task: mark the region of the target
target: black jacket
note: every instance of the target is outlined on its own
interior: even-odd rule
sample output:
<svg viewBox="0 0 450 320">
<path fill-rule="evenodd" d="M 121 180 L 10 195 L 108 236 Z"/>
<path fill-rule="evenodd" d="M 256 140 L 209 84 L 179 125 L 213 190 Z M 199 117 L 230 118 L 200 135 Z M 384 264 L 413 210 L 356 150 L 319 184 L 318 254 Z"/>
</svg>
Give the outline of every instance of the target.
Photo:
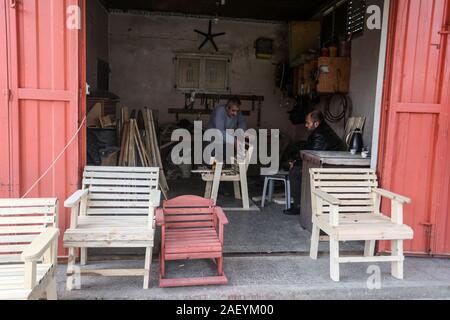
<svg viewBox="0 0 450 320">
<path fill-rule="evenodd" d="M 307 143 L 304 149 L 306 150 L 323 151 L 344 151 L 347 149 L 344 143 L 333 130 L 326 122 L 323 122 L 309 135 Z"/>
</svg>

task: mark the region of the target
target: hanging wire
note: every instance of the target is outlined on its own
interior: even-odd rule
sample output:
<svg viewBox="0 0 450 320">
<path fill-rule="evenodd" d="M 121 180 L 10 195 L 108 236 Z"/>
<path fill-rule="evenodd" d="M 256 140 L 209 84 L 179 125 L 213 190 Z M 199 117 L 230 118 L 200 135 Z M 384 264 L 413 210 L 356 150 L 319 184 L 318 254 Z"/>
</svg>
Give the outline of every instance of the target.
<svg viewBox="0 0 450 320">
<path fill-rule="evenodd" d="M 26 198 L 31 192 L 46 176 L 64 154 L 66 151 L 75 140 L 78 136 L 86 121 L 86 116 L 85 116 L 82 121 L 79 127 L 74 135 L 69 141 L 61 152 L 55 159 L 52 163 L 48 168 L 40 177 L 28 190 L 22 197 L 22 198 Z"/>
</svg>

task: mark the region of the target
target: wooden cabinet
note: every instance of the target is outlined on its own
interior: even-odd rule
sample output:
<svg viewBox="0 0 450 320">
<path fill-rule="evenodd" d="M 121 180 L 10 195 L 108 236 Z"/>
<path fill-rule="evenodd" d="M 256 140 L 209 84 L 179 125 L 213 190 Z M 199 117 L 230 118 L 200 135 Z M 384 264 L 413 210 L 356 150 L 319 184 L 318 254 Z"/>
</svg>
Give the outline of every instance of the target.
<svg viewBox="0 0 450 320">
<path fill-rule="evenodd" d="M 321 29 L 320 22 L 312 21 L 294 21 L 289 24 L 289 58 L 291 66 L 302 64 L 306 62 L 301 59 L 302 55 L 307 54 L 310 49 L 316 50 L 320 48 L 320 35 Z"/>
<path fill-rule="evenodd" d="M 320 93 L 337 93 L 335 92 L 348 93 L 349 91 L 350 82 L 351 66 L 351 58 L 337 57 L 321 57 L 318 62 L 318 66 L 320 74 L 319 76 L 317 90 Z"/>
</svg>

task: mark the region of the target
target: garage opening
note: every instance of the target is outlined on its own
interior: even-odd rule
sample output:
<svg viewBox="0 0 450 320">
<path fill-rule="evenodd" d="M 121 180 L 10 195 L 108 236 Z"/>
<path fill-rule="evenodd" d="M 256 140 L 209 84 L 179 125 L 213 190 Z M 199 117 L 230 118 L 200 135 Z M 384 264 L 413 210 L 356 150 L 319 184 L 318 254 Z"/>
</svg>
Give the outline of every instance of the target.
<svg viewBox="0 0 450 320">
<path fill-rule="evenodd" d="M 226 213 L 230 221 L 225 233 L 225 253 L 289 253 L 304 254 L 309 251 L 311 210 L 307 166 L 353 166 L 370 167 L 376 141 L 376 106 L 383 0 L 301 1 L 227 1 L 196 1 L 194 5 L 185 1 L 133 1 L 96 0 L 87 2 L 86 17 L 87 25 L 86 70 L 88 91 L 87 98 L 87 159 L 89 165 L 112 166 L 161 166 L 164 172 L 160 186 L 167 198 L 190 194 L 204 196 L 206 184 L 201 173 L 213 167 L 207 163 L 176 165 L 170 154 L 177 142 L 171 140 L 173 130 L 184 129 L 193 133 L 195 121 L 201 121 L 202 129 L 206 130 L 215 109 L 236 98 L 241 102 L 240 111 L 248 129 L 279 129 L 279 176 L 290 181 L 292 201 L 287 200 L 285 185 L 279 180 L 275 181 L 262 208 L 261 203 L 265 179 L 261 174 L 261 164 L 251 164 L 246 172 L 250 210 L 242 210 L 242 192 L 237 196 L 232 182 L 220 182 L 217 204 L 230 209 Z M 345 145 L 345 156 L 332 152 L 305 152 L 310 133 L 306 127 L 306 115 L 315 110 L 322 111 L 326 121 Z M 347 243 L 342 246 L 343 251 L 362 251 L 365 247 L 359 243 Z M 301 163 L 297 176 L 292 176 L 290 163 L 296 160 Z M 356 156 L 350 153 L 355 136 L 361 136 Z M 320 249 L 327 252 L 329 246 L 324 242 Z M 381 9 L 375 12 L 367 11 L 369 7 Z M 130 133 L 136 137 L 130 145 Z"/>
</svg>

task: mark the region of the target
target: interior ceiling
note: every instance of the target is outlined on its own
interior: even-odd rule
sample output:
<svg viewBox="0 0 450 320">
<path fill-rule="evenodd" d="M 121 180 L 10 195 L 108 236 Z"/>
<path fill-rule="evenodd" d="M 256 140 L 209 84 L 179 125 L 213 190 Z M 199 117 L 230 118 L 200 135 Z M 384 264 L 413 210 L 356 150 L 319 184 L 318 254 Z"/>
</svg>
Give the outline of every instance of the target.
<svg viewBox="0 0 450 320">
<path fill-rule="evenodd" d="M 222 17 L 264 20 L 293 21 L 291 20 L 308 20 L 325 6 L 334 1 L 326 0 L 225 0 L 225 5 L 216 6 L 218 2 L 222 0 L 129 0 L 125 1 L 121 0 L 100 0 L 107 9 L 117 9 L 126 11 L 131 10 L 175 13 L 193 15 L 207 15 L 214 16 L 218 13 Z"/>
</svg>

